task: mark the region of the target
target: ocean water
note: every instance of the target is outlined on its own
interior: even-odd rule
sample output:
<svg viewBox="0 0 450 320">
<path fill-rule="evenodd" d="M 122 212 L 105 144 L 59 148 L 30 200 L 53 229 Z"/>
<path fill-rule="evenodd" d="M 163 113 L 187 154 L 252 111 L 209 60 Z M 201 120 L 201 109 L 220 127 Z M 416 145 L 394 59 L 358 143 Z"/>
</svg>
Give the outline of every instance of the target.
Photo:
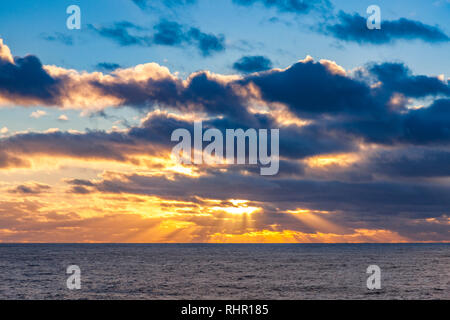
<svg viewBox="0 0 450 320">
<path fill-rule="evenodd" d="M 0 244 L 0 299 L 450 299 L 450 244 L 273 244 L 261 245 L 169 244 Z M 366 286 L 366 268 L 374 263 L 381 268 L 381 290 L 368 290 Z M 66 284 L 66 267 L 75 264 L 81 268 L 81 290 L 68 290 Z"/>
</svg>

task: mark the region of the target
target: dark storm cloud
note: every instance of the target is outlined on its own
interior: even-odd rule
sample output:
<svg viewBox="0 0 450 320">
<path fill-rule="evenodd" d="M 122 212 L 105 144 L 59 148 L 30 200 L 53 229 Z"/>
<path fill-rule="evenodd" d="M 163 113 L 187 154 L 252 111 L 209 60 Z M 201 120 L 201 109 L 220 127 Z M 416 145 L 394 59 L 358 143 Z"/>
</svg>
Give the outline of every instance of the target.
<svg viewBox="0 0 450 320">
<path fill-rule="evenodd" d="M 102 90 L 105 94 L 117 97 L 124 100 L 126 104 L 133 105 L 139 108 L 147 108 L 155 104 L 159 104 L 170 107 L 175 107 L 185 111 L 195 108 L 198 111 L 204 111 L 212 115 L 225 115 L 233 119 L 241 119 L 249 121 L 252 117 L 246 108 L 247 101 L 234 90 L 231 83 L 227 84 L 219 81 L 210 76 L 207 72 L 200 72 L 190 77 L 187 85 L 183 85 L 181 81 L 170 78 L 151 80 L 143 84 L 131 81 L 127 82 L 107 83 L 93 81 L 92 84 Z"/>
<path fill-rule="evenodd" d="M 56 102 L 59 91 L 60 81 L 50 76 L 44 69 L 40 61 L 36 56 L 30 55 L 21 58 L 17 56 L 14 60 L 14 64 L 8 61 L 0 59 L 0 95 L 10 99 L 16 99 L 19 101 L 39 100 L 47 104 L 52 104 Z"/>
<path fill-rule="evenodd" d="M 233 68 L 238 71 L 240 72 L 247 73 L 251 73 L 271 69 L 272 65 L 272 64 L 271 60 L 263 56 L 244 56 L 233 64 Z"/>
<path fill-rule="evenodd" d="M 438 26 L 432 26 L 416 21 L 403 18 L 396 20 L 381 20 L 381 29 L 375 29 L 371 30 L 367 28 L 367 18 L 363 17 L 358 14 L 349 14 L 342 11 L 338 15 L 338 22 L 335 24 L 323 24 L 325 34 L 329 34 L 338 39 L 346 41 L 351 41 L 359 43 L 384 44 L 392 42 L 400 39 L 407 40 L 419 39 L 426 42 L 433 43 L 448 42 L 450 39 Z"/>
<path fill-rule="evenodd" d="M 450 151 L 430 148 L 418 147 L 412 147 L 408 148 L 401 148 L 394 150 L 376 152 L 367 159 L 367 163 L 363 170 L 377 173 L 389 177 L 402 177 L 414 179 L 420 177 L 446 177 L 450 176 Z"/>
<path fill-rule="evenodd" d="M 248 109 L 252 98 L 262 99 L 262 103 L 283 103 L 296 115 L 314 120 L 312 124 L 299 128 L 290 125 L 282 130 L 280 145 L 286 156 L 299 157 L 321 153 L 353 150 L 354 140 L 361 139 L 371 142 L 386 144 L 444 144 L 450 142 L 449 117 L 449 86 L 447 81 L 423 75 L 414 75 L 404 64 L 394 63 L 371 64 L 366 69 L 366 74 L 353 77 L 345 74 L 335 66 L 310 60 L 303 60 L 285 69 L 274 69 L 235 80 L 227 80 L 204 71 L 193 74 L 185 81 L 162 71 L 159 66 L 153 66 L 145 81 L 113 75 L 109 82 L 95 76 L 83 82 L 92 91 L 94 87 L 98 95 L 120 99 L 121 104 L 144 110 L 151 110 L 154 106 L 175 108 L 181 111 L 202 111 L 212 116 L 223 116 L 222 121 L 229 127 L 239 128 L 243 127 L 264 128 L 278 126 L 270 115 L 265 116 L 252 114 Z M 64 74 L 52 76 L 45 70 L 37 57 L 27 56 L 23 58 L 16 58 L 14 63 L 6 59 L 0 61 L 0 94 L 4 98 L 21 103 L 56 105 L 72 97 L 65 96 L 71 93 L 72 84 L 79 82 Z M 394 94 L 402 94 L 405 99 L 428 97 L 435 98 L 429 106 L 416 110 L 407 109 L 405 104 L 398 108 L 392 108 L 391 101 Z M 247 88 L 251 84 L 259 88 L 260 96 L 254 98 Z M 53 137 L 65 134 L 56 132 Z M 3 159 L 3 163 L 11 162 Z"/>
<path fill-rule="evenodd" d="M 262 98 L 265 102 L 274 102 L 286 104 L 292 112 L 303 118 L 317 119 L 315 123 L 306 127 L 305 132 L 313 133 L 316 137 L 325 135 L 352 139 L 344 134 L 352 135 L 356 138 L 361 137 L 370 142 L 389 144 L 404 143 L 424 145 L 448 143 L 450 139 L 450 111 L 449 100 L 444 98 L 434 100 L 430 106 L 416 110 L 403 108 L 397 110 L 392 108 L 390 101 L 394 94 L 400 93 L 407 97 L 416 98 L 432 96 L 450 96 L 450 89 L 448 82 L 422 75 L 415 75 L 403 64 L 393 63 L 373 64 L 368 67 L 369 75 L 382 84 L 372 89 L 368 79 L 351 78 L 331 71 L 323 64 L 311 61 L 297 63 L 284 70 L 274 70 L 247 77 L 242 82 L 255 84 L 260 90 Z M 322 139 L 329 142 L 334 139 Z"/>
<path fill-rule="evenodd" d="M 114 23 L 111 27 L 97 26 L 89 25 L 90 28 L 103 37 L 108 38 L 123 46 L 137 45 L 146 47 L 154 45 L 174 46 L 191 45 L 195 46 L 203 56 L 208 56 L 225 50 L 225 38 L 222 34 L 216 35 L 203 32 L 199 28 L 185 26 L 173 21 L 162 20 L 153 27 L 154 33 L 148 35 L 148 31 L 144 28 L 127 21 Z"/>
<path fill-rule="evenodd" d="M 323 125 L 329 130 L 336 130 L 339 132 L 344 132 L 363 138 L 368 142 L 392 145 L 401 144 L 428 145 L 447 145 L 450 141 L 450 99 L 438 99 L 431 106 L 415 110 L 411 110 L 405 113 L 389 113 L 378 118 L 362 119 L 351 121 L 347 120 L 343 121 L 333 121 Z"/>
<path fill-rule="evenodd" d="M 281 12 L 290 12 L 300 14 L 304 14 L 308 13 L 313 10 L 322 10 L 330 8 L 332 6 L 328 0 L 233 0 L 233 2 L 239 5 L 248 6 L 258 3 L 262 4 L 266 7 L 271 8 L 275 8 Z"/>
<path fill-rule="evenodd" d="M 298 115 L 309 117 L 322 114 L 343 113 L 371 113 L 377 111 L 380 107 L 375 104 L 371 96 L 370 89 L 366 83 L 360 82 L 345 76 L 331 72 L 327 67 L 320 63 L 311 60 L 304 62 L 299 62 L 284 70 L 273 70 L 253 76 L 247 77 L 243 82 L 251 82 L 260 88 L 263 100 L 270 102 L 279 102 L 288 105 L 291 110 Z"/>
<path fill-rule="evenodd" d="M 422 75 L 413 75 L 410 69 L 402 63 L 382 63 L 380 64 L 374 64 L 369 66 L 369 71 L 372 75 L 376 76 L 378 80 L 382 82 L 382 86 L 390 92 L 394 92 L 401 93 L 407 96 L 416 98 L 425 97 L 429 95 L 437 95 L 441 94 L 446 96 L 450 96 L 450 86 L 447 82 L 442 81 L 435 77 L 430 77 Z"/>
<path fill-rule="evenodd" d="M 353 140 L 362 138 L 370 142 L 386 144 L 406 143 L 423 145 L 449 143 L 449 99 L 442 98 L 450 93 L 448 83 L 437 78 L 414 74 L 404 65 L 396 63 L 370 64 L 367 69 L 368 76 L 351 77 L 335 70 L 327 64 L 306 60 L 297 63 L 283 70 L 275 69 L 248 76 L 242 79 L 225 81 L 207 72 L 199 72 L 190 76 L 186 81 L 167 75 L 154 77 L 150 75 L 147 81 L 137 81 L 132 78 L 122 80 L 115 76 L 109 81 L 93 78 L 84 83 L 98 89 L 100 96 L 119 98 L 126 105 L 150 111 L 153 106 L 176 108 L 181 111 L 202 111 L 212 116 L 224 116 L 222 120 L 231 128 L 249 127 L 264 128 L 278 126 L 271 117 L 252 114 L 248 109 L 251 99 L 245 88 L 251 83 L 259 89 L 263 103 L 284 103 L 295 115 L 315 120 L 312 124 L 299 128 L 292 126 L 284 128 L 281 138 L 281 146 L 287 156 L 300 157 L 328 152 L 352 150 Z M 29 102 L 56 105 L 63 100 L 68 92 L 65 88 L 72 88 L 69 76 L 50 76 L 35 55 L 16 59 L 14 64 L 6 60 L 0 61 L 0 95 L 19 102 Z M 406 98 L 437 97 L 430 106 L 416 110 L 401 109 L 397 110 L 389 104 L 394 93 L 402 93 Z M 379 85 L 371 88 L 371 82 L 379 81 Z M 54 133 L 55 137 L 64 133 Z"/>
</svg>

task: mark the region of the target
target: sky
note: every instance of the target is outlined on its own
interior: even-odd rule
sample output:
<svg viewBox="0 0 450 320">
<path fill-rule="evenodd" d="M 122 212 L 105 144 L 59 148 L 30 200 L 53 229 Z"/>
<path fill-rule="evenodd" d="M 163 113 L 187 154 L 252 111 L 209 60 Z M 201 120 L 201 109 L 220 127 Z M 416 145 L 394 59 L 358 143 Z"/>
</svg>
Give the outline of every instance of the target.
<svg viewBox="0 0 450 320">
<path fill-rule="evenodd" d="M 0 242 L 193 242 L 238 243 L 405 242 L 450 242 L 450 25 L 450 1 L 213 0 L 18 0 L 0 2 Z M 172 155 L 171 133 L 177 128 L 193 129 L 194 121 L 202 121 L 204 128 L 231 129 L 279 129 L 280 159 L 278 175 L 262 176 L 257 165 L 178 164 Z M 366 25 L 368 6 L 377 4 L 381 13 L 381 29 L 369 30 Z M 81 13 L 81 29 L 67 28 L 68 6 L 78 5 Z"/>
</svg>

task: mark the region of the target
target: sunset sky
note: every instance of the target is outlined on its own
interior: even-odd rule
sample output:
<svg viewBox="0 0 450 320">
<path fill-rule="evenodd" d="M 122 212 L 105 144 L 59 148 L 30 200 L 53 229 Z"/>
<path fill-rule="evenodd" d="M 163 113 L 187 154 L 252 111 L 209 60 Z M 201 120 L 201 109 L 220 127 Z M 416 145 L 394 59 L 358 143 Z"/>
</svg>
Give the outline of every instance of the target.
<svg viewBox="0 0 450 320">
<path fill-rule="evenodd" d="M 0 242 L 313 242 L 450 242 L 450 1 L 226 0 L 18 0 L 0 2 Z M 179 165 L 171 155 L 173 129 L 185 128 L 191 131 L 195 120 L 202 120 L 204 128 L 280 129 L 280 168 L 276 176 L 261 176 L 258 165 Z M 374 3 L 381 8 L 381 30 L 366 29 L 367 7 Z M 74 3 L 81 8 L 81 30 L 68 30 L 66 8 Z"/>
</svg>

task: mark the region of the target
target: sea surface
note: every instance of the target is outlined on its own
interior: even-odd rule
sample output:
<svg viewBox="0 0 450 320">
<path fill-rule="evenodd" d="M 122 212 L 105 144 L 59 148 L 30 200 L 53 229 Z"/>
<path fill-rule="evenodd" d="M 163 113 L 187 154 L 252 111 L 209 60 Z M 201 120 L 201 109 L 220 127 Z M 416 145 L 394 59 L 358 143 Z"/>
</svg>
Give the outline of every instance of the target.
<svg viewBox="0 0 450 320">
<path fill-rule="evenodd" d="M 0 244 L 0 299 L 450 299 L 450 244 L 258 244 L 254 245 L 232 244 L 27 244 Z M 67 277 L 66 268 L 70 265 L 78 265 L 81 270 L 81 290 L 68 290 L 66 283 Z M 365 272 L 369 265 L 378 265 L 381 270 L 381 290 L 368 290 L 365 284 L 370 275 Z"/>
</svg>

